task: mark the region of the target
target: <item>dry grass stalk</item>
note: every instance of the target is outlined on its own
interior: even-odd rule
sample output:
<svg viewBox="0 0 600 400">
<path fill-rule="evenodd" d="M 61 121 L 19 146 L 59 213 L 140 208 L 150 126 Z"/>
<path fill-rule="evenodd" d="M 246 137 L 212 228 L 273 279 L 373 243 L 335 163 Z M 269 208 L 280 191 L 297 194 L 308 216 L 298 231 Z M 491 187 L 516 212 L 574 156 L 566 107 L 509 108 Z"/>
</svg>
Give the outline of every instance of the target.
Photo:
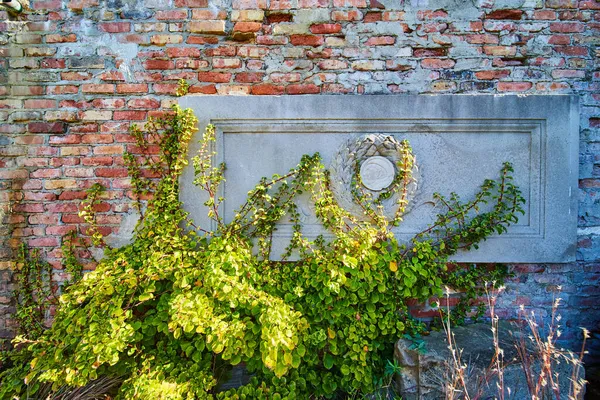
<svg viewBox="0 0 600 400">
<path fill-rule="evenodd" d="M 524 307 L 520 306 L 518 329 L 519 333 L 513 342 L 517 352 L 527 386 L 530 400 L 558 400 L 562 399 L 581 400 L 586 382 L 581 376 L 586 341 L 589 337 L 588 329 L 583 328 L 583 342 L 579 354 L 555 346 L 561 334 L 560 325 L 561 316 L 558 312 L 561 299 L 554 297 L 553 301 L 550 320 L 546 326 L 542 323 L 538 323 L 538 318 L 532 310 L 528 315 Z M 450 310 L 448 305 L 446 315 L 442 315 L 442 322 L 451 355 L 444 385 L 446 400 L 462 399 L 467 400 L 478 400 L 484 396 L 485 386 L 494 379 L 496 383 L 497 395 L 496 399 L 501 400 L 511 398 L 511 388 L 506 387 L 504 372 L 507 365 L 504 361 L 504 353 L 499 335 L 499 318 L 495 311 L 495 305 L 498 295 L 505 288 L 494 289 L 494 285 L 486 284 L 486 292 L 491 321 L 491 327 L 494 350 L 494 356 L 481 376 L 471 377 L 466 374 L 468 367 L 461 361 L 462 349 L 457 348 L 450 322 Z M 570 386 L 566 395 L 561 390 L 558 373 L 555 369 L 563 361 L 573 366 L 569 380 Z M 528 327 L 529 334 L 525 335 L 522 329 L 523 324 Z M 470 379 L 476 379 L 476 384 L 469 386 Z M 449 290 L 445 294 L 449 298 Z"/>
</svg>

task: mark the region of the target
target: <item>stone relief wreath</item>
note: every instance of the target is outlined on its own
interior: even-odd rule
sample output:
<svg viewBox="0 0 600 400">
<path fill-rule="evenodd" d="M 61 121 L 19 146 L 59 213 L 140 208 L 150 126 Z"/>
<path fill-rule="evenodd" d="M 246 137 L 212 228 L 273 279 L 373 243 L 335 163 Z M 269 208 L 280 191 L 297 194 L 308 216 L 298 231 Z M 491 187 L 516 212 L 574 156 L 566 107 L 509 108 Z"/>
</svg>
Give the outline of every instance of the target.
<svg viewBox="0 0 600 400">
<path fill-rule="evenodd" d="M 393 218 L 398 209 L 399 191 L 394 190 L 397 184 L 398 170 L 398 164 L 401 160 L 403 145 L 391 135 L 377 134 L 369 134 L 350 140 L 340 148 L 332 160 L 330 167 L 331 179 L 331 189 L 339 205 L 360 219 L 367 219 L 361 206 L 357 203 L 353 194 L 353 185 L 360 184 L 364 192 L 370 194 L 373 200 L 380 198 L 385 217 Z M 412 168 L 412 178 L 407 187 L 407 198 L 408 204 L 404 211 L 404 215 L 409 211 L 411 203 L 418 189 L 419 169 L 415 161 Z"/>
</svg>

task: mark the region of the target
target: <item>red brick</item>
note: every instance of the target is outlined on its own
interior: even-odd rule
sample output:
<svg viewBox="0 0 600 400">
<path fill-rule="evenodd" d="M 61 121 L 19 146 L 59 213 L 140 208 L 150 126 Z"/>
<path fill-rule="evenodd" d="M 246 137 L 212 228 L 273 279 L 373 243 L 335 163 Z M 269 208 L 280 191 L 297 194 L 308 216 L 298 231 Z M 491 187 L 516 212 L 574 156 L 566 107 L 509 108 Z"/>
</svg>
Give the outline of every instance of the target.
<svg viewBox="0 0 600 400">
<path fill-rule="evenodd" d="M 113 115 L 113 119 L 116 120 L 142 120 L 146 119 L 146 112 L 144 111 L 115 111 Z"/>
<path fill-rule="evenodd" d="M 286 93 L 291 95 L 304 94 L 316 94 L 320 93 L 320 88 L 317 86 L 313 84 L 294 84 L 292 85 L 288 85 L 286 88 Z"/>
<path fill-rule="evenodd" d="M 532 86 L 532 82 L 499 82 L 497 88 L 498 86 L 498 91 L 503 92 L 518 92 L 530 90 Z"/>
<path fill-rule="evenodd" d="M 61 176 L 61 170 L 59 169 L 55 169 L 46 168 L 42 169 L 39 169 L 31 172 L 30 175 L 33 178 L 57 178 Z"/>
<path fill-rule="evenodd" d="M 109 33 L 120 33 L 129 32 L 131 29 L 131 24 L 128 22 L 109 22 L 105 23 L 99 23 L 97 28 L 101 31 Z"/>
<path fill-rule="evenodd" d="M 109 109 L 122 108 L 125 104 L 125 100 L 121 98 L 97 98 L 92 101 L 92 104 L 94 108 L 99 109 Z"/>
<path fill-rule="evenodd" d="M 241 67 L 243 62 L 239 59 L 235 58 L 213 58 L 213 68 L 218 69 L 236 69 Z"/>
<path fill-rule="evenodd" d="M 167 60 L 150 59 L 143 62 L 143 64 L 144 68 L 148 70 L 171 70 L 175 68 L 173 61 Z"/>
<path fill-rule="evenodd" d="M 62 80 L 75 81 L 81 81 L 90 79 L 93 76 L 89 73 L 83 72 L 61 72 L 61 78 Z"/>
<path fill-rule="evenodd" d="M 371 23 L 375 22 L 382 21 L 383 17 L 383 13 L 381 12 L 367 12 L 364 17 L 363 20 L 364 23 Z"/>
<path fill-rule="evenodd" d="M 78 207 L 76 204 L 68 203 L 67 204 L 63 203 L 50 203 L 45 205 L 40 212 L 43 212 L 44 207 L 46 211 L 46 212 L 55 213 L 76 212 L 78 211 Z"/>
<path fill-rule="evenodd" d="M 127 105 L 129 108 L 140 109 L 155 109 L 160 107 L 160 101 L 156 99 L 148 98 L 135 98 L 128 101 Z"/>
<path fill-rule="evenodd" d="M 506 78 L 506 77 L 510 76 L 510 70 L 491 70 L 489 71 L 481 71 L 475 72 L 475 75 L 477 79 L 484 80 L 490 80 Z"/>
<path fill-rule="evenodd" d="M 208 0 L 175 0 L 175 5 L 176 7 L 195 8 L 206 8 L 208 5 Z"/>
<path fill-rule="evenodd" d="M 170 47 L 166 49 L 166 53 L 169 57 L 173 58 L 180 57 L 200 57 L 201 53 L 200 49 L 195 47 Z"/>
<path fill-rule="evenodd" d="M 19 212 L 30 213 L 43 213 L 44 211 L 44 204 L 38 203 L 28 203 L 26 204 L 15 204 L 13 207 L 13 211 L 19 213 Z"/>
<path fill-rule="evenodd" d="M 156 12 L 155 17 L 158 20 L 187 20 L 188 16 L 188 10 L 186 9 L 176 9 L 174 10 L 161 10 Z"/>
<path fill-rule="evenodd" d="M 342 28 L 343 27 L 339 24 L 315 24 L 310 27 L 310 29 L 311 33 L 316 34 L 333 34 L 341 32 Z"/>
<path fill-rule="evenodd" d="M 582 32 L 585 30 L 585 24 L 578 22 L 551 22 L 549 28 L 551 32 L 569 33 L 573 33 Z"/>
<path fill-rule="evenodd" d="M 50 144 L 58 145 L 69 144 L 77 144 L 81 143 L 81 135 L 62 135 L 60 136 L 50 136 L 49 141 Z"/>
<path fill-rule="evenodd" d="M 47 227 L 45 231 L 47 235 L 59 236 L 63 236 L 73 231 L 77 231 L 77 226 L 75 225 L 54 225 L 56 226 L 51 226 Z"/>
<path fill-rule="evenodd" d="M 107 178 L 119 177 L 123 178 L 128 176 L 128 172 L 126 168 L 97 168 L 95 171 L 95 175 L 98 177 L 109 177 Z"/>
<path fill-rule="evenodd" d="M 243 21 L 245 22 L 236 22 L 233 28 L 234 33 L 235 32 L 256 32 L 260 31 L 262 27 L 262 23 L 258 22 L 247 22 Z"/>
<path fill-rule="evenodd" d="M 533 19 L 538 20 L 553 20 L 557 18 L 556 12 L 549 10 L 535 10 L 533 14 Z"/>
<path fill-rule="evenodd" d="M 122 72 L 118 71 L 106 71 L 101 74 L 100 74 L 99 78 L 104 81 L 125 81 L 125 78 Z"/>
<path fill-rule="evenodd" d="M 548 40 L 549 45 L 550 44 L 559 45 L 566 45 L 570 44 L 572 38 L 568 35 L 552 35 Z"/>
<path fill-rule="evenodd" d="M 264 77 L 264 73 L 260 72 L 239 72 L 241 73 L 237 73 L 234 79 L 237 82 L 247 83 L 262 82 L 262 81 Z"/>
<path fill-rule="evenodd" d="M 295 46 L 309 46 L 316 47 L 321 45 L 324 43 L 324 39 L 322 36 L 308 35 L 291 35 L 290 38 L 291 43 Z"/>
<path fill-rule="evenodd" d="M 46 58 L 41 61 L 40 67 L 46 69 L 60 69 L 65 68 L 65 59 Z"/>
<path fill-rule="evenodd" d="M 77 214 L 63 214 L 61 218 L 62 223 L 73 224 L 80 224 L 85 223 L 85 220 Z"/>
<path fill-rule="evenodd" d="M 69 43 L 76 42 L 77 38 L 75 34 L 59 35 L 61 34 L 49 34 L 51 35 L 46 35 L 46 42 L 47 44 L 58 43 Z"/>
<path fill-rule="evenodd" d="M 448 53 L 446 48 L 416 48 L 414 49 L 413 50 L 413 56 L 418 58 L 435 57 L 439 57 L 444 56 Z"/>
<path fill-rule="evenodd" d="M 23 169 L 15 170 L 0 169 L 0 179 L 27 179 L 29 175 L 28 171 Z"/>
<path fill-rule="evenodd" d="M 52 95 L 74 94 L 78 93 L 78 87 L 74 85 L 65 85 L 61 86 L 47 86 L 47 94 Z"/>
<path fill-rule="evenodd" d="M 148 85 L 146 84 L 117 84 L 117 93 L 147 93 L 148 91 Z"/>
<path fill-rule="evenodd" d="M 446 69 L 451 68 L 455 65 L 455 61 L 451 59 L 444 59 L 426 58 L 421 61 L 421 65 L 423 68 L 430 69 Z"/>
<path fill-rule="evenodd" d="M 485 18 L 489 19 L 504 20 L 520 20 L 524 12 L 520 10 L 502 9 L 504 10 L 496 10 L 486 14 Z"/>
<path fill-rule="evenodd" d="M 205 85 L 194 85 L 190 86 L 189 91 L 189 93 L 206 94 L 216 94 L 217 92 L 216 86 L 213 84 L 209 84 Z"/>
<path fill-rule="evenodd" d="M 61 122 L 48 123 L 42 122 L 33 122 L 29 123 L 27 127 L 29 132 L 34 133 L 63 133 L 65 130 L 65 124 Z"/>
<path fill-rule="evenodd" d="M 24 100 L 24 108 L 33 109 L 35 109 L 56 108 L 56 100 L 48 99 L 32 99 L 28 100 Z"/>
<path fill-rule="evenodd" d="M 87 135 L 83 135 L 82 142 L 82 143 L 95 144 L 106 144 L 113 143 L 114 139 L 112 134 L 85 134 Z"/>
<path fill-rule="evenodd" d="M 56 247 L 60 244 L 58 238 L 54 237 L 42 237 L 44 238 L 39 238 L 29 239 L 28 242 L 28 246 L 31 247 Z"/>
<path fill-rule="evenodd" d="M 285 93 L 285 87 L 281 85 L 276 85 L 267 83 L 265 84 L 260 84 L 252 86 L 251 91 L 252 95 L 280 95 Z"/>
<path fill-rule="evenodd" d="M 109 94 L 114 93 L 115 89 L 115 85 L 113 84 L 84 84 L 83 86 L 82 84 L 82 89 L 83 93 Z"/>
<path fill-rule="evenodd" d="M 108 166 L 113 164 L 113 157 L 105 156 L 97 156 L 95 157 L 86 157 L 82 158 L 82 164 L 88 166 Z M 98 153 L 96 150 L 100 149 L 96 147 L 95 151 L 96 155 Z M 122 153 L 122 149 L 121 147 L 121 152 L 119 153 Z"/>
<path fill-rule="evenodd" d="M 199 72 L 198 75 L 198 81 L 203 82 L 226 83 L 230 81 L 233 74 L 229 73 L 209 72 Z"/>
<path fill-rule="evenodd" d="M 179 86 L 176 84 L 158 84 L 158 83 L 153 85 L 153 89 L 156 94 L 164 94 L 175 95 Z"/>
<path fill-rule="evenodd" d="M 186 43 L 191 44 L 197 44 L 201 45 L 210 44 L 217 44 L 220 40 L 216 37 L 206 36 L 202 36 L 190 35 L 187 40 Z"/>
<path fill-rule="evenodd" d="M 288 13 L 269 12 L 267 16 L 266 15 L 266 20 L 267 24 L 270 24 L 286 22 L 291 22 L 293 19 L 293 15 L 289 13 Z"/>
<path fill-rule="evenodd" d="M 558 53 L 570 56 L 584 56 L 584 57 L 588 56 L 588 48 L 583 46 L 559 46 L 555 47 L 555 49 Z"/>
<path fill-rule="evenodd" d="M 391 36 L 375 36 L 377 37 L 372 37 L 368 39 L 365 43 L 366 46 L 378 46 L 393 45 L 396 41 L 395 37 Z"/>
</svg>

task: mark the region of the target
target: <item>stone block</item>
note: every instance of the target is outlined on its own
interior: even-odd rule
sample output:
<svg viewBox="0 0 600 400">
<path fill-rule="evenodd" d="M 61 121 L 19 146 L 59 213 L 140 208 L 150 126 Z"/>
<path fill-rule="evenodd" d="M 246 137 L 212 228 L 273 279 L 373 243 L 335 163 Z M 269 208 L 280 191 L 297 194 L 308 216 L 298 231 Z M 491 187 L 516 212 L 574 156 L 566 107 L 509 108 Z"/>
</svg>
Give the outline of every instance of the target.
<svg viewBox="0 0 600 400">
<path fill-rule="evenodd" d="M 493 370 L 496 351 L 490 325 L 481 323 L 452 328 L 455 356 L 460 358 L 460 365 L 465 365 L 464 378 L 468 395 L 464 398 L 497 399 L 495 398 L 520 399 L 533 398 L 529 393 L 523 362 L 520 357 L 520 350 L 525 350 L 531 362 L 530 374 L 536 382 L 541 369 L 540 352 L 527 336 L 524 331 L 505 321 L 500 321 L 498 325 L 499 348 L 503 350 L 503 379 L 499 382 L 498 375 Z M 451 381 L 451 372 L 455 371 L 453 355 L 449 348 L 446 333 L 438 330 L 423 338 L 423 342 L 417 347 L 413 341 L 401 338 L 396 344 L 394 352 L 394 360 L 403 368 L 396 380 L 397 392 L 406 400 L 434 400 L 448 398 L 445 393 Z M 584 367 L 579 368 L 578 373 L 573 374 L 573 364 L 558 356 L 552 363 L 553 378 L 560 388 L 560 399 L 583 399 L 585 389 L 576 397 L 570 397 L 571 377 L 584 378 Z M 459 384 L 454 395 L 465 394 L 465 385 Z M 500 396 L 498 386 L 501 381 L 504 386 L 504 397 Z M 554 398 L 554 393 L 548 389 L 547 394 Z"/>
<path fill-rule="evenodd" d="M 514 179 L 526 198 L 525 215 L 503 235 L 490 237 L 476 250 L 455 255 L 454 260 L 464 262 L 489 262 L 556 263 L 575 261 L 577 241 L 576 232 L 578 182 L 578 134 L 579 115 L 577 97 L 564 95 L 532 96 L 441 95 L 431 96 L 315 96 L 306 95 L 289 97 L 265 96 L 256 97 L 188 96 L 181 99 L 181 106 L 193 108 L 199 118 L 201 132 L 208 123 L 216 124 L 218 161 L 227 163 L 226 182 L 221 193 L 226 199 L 222 213 L 227 221 L 261 177 L 284 173 L 298 164 L 303 154 L 320 153 L 328 169 L 350 141 L 371 134 L 380 134 L 410 141 L 420 169 L 417 189 L 402 223 L 393 233 L 401 240 L 407 240 L 431 224 L 441 209 L 432 202 L 434 191 L 446 195 L 456 191 L 464 201 L 472 200 L 485 179 L 497 179 L 503 163 L 508 161 L 514 164 Z M 200 227 L 210 227 L 200 190 L 192 185 L 193 173 L 190 166 L 182 177 L 182 201 Z M 320 234 L 328 235 L 305 200 L 299 200 L 306 236 L 313 237 Z M 292 233 L 292 226 L 283 219 L 274 237 L 274 255 L 286 246 Z M 285 92 L 292 94 L 313 93 L 320 87 L 308 84 L 286 86 Z M 284 86 L 265 84 L 256 88 L 252 93 L 266 95 L 283 93 Z M 197 149 L 198 136 L 192 140 L 190 157 Z M 360 72 L 365 78 L 370 80 L 371 72 Z"/>
</svg>

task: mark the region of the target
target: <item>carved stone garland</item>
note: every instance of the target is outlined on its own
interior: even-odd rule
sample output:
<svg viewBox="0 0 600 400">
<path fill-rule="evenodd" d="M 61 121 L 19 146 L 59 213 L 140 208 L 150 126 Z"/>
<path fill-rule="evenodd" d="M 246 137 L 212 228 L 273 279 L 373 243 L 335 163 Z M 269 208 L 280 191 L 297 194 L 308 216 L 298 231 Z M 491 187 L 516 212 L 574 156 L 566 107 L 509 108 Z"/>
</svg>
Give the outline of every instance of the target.
<svg viewBox="0 0 600 400">
<path fill-rule="evenodd" d="M 339 205 L 360 219 L 367 219 L 361 206 L 357 204 L 352 193 L 352 186 L 361 181 L 363 192 L 371 194 L 373 201 L 381 196 L 388 198 L 381 201 L 386 217 L 393 218 L 398 208 L 398 201 L 400 194 L 400 190 L 392 191 L 395 185 L 394 181 L 398 175 L 398 164 L 401 160 L 403 145 L 391 135 L 377 134 L 369 134 L 353 140 L 349 140 L 346 145 L 342 146 L 330 164 L 331 182 L 331 189 Z M 419 170 L 415 161 L 412 170 L 412 178 L 407 188 L 407 196 L 408 204 L 404 212 L 408 212 L 418 187 Z M 361 180 L 357 175 L 357 171 L 360 175 Z"/>
</svg>

